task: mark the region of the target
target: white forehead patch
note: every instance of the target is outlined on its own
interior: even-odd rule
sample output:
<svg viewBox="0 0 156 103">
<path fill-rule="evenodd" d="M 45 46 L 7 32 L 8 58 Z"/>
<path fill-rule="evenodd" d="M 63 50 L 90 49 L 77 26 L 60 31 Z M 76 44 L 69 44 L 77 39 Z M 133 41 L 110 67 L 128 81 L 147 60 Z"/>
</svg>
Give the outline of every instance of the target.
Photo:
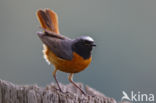
<svg viewBox="0 0 156 103">
<path fill-rule="evenodd" d="M 87 36 L 83 37 L 83 39 L 93 42 L 94 41 L 93 38 L 89 37 L 90 36 Z"/>
</svg>

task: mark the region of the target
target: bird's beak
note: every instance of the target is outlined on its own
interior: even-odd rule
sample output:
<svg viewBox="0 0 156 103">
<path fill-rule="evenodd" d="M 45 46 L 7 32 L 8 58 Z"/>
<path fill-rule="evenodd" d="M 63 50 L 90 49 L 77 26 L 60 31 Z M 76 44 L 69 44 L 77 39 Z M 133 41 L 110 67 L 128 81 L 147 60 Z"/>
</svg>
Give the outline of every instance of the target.
<svg viewBox="0 0 156 103">
<path fill-rule="evenodd" d="M 95 47 L 97 45 L 94 43 L 91 45 Z"/>
</svg>

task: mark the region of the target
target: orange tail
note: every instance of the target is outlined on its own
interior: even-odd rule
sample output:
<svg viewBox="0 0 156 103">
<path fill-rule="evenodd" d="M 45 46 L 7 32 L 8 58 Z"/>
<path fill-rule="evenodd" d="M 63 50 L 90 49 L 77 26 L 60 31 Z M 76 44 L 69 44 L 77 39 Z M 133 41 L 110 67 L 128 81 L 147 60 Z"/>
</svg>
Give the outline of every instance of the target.
<svg viewBox="0 0 156 103">
<path fill-rule="evenodd" d="M 42 28 L 56 33 L 59 34 L 60 34 L 59 31 L 58 22 L 58 18 L 57 14 L 53 11 L 49 9 L 44 9 L 46 10 L 38 10 L 37 12 L 37 16 Z"/>
</svg>

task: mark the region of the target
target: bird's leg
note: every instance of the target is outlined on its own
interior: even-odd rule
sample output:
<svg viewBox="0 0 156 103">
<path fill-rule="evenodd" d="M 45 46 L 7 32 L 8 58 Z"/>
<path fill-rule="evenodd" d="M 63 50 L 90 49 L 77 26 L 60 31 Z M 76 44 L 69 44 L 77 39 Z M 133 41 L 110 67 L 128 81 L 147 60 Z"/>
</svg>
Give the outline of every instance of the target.
<svg viewBox="0 0 156 103">
<path fill-rule="evenodd" d="M 55 80 L 60 91 L 62 92 L 61 88 L 57 80 L 56 75 L 57 69 L 55 68 L 52 74 L 53 74 L 53 76 Z"/>
<path fill-rule="evenodd" d="M 70 73 L 68 78 L 71 83 L 77 88 L 81 91 L 82 94 L 86 95 L 86 94 L 79 86 L 78 87 L 76 83 L 75 85 L 75 82 L 73 80 L 73 73 Z"/>
</svg>

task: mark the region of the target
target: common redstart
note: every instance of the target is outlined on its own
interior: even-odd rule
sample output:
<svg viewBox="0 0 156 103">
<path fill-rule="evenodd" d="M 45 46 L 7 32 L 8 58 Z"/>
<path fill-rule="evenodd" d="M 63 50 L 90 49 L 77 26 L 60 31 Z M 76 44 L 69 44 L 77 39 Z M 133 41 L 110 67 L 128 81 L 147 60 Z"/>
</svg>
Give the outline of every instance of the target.
<svg viewBox="0 0 156 103">
<path fill-rule="evenodd" d="M 92 59 L 91 52 L 93 47 L 96 46 L 94 40 L 89 36 L 81 36 L 74 39 L 71 39 L 65 36 L 60 34 L 59 29 L 58 22 L 58 18 L 57 14 L 53 11 L 49 9 L 45 9 L 43 10 L 38 10 L 37 12 L 37 16 L 42 28 L 43 28 L 43 32 L 39 32 L 37 33 L 39 37 L 43 43 L 43 53 L 46 60 L 47 61 L 51 64 L 53 64 L 55 68 L 53 72 L 53 76 L 57 84 L 60 91 L 62 91 L 58 82 L 56 78 L 56 74 L 57 70 L 63 71 L 64 72 L 69 73 L 69 77 L 68 78 L 71 83 L 76 87 L 84 94 L 86 93 L 73 81 L 73 74 L 76 73 L 77 73 L 83 70 L 90 64 Z"/>
</svg>

